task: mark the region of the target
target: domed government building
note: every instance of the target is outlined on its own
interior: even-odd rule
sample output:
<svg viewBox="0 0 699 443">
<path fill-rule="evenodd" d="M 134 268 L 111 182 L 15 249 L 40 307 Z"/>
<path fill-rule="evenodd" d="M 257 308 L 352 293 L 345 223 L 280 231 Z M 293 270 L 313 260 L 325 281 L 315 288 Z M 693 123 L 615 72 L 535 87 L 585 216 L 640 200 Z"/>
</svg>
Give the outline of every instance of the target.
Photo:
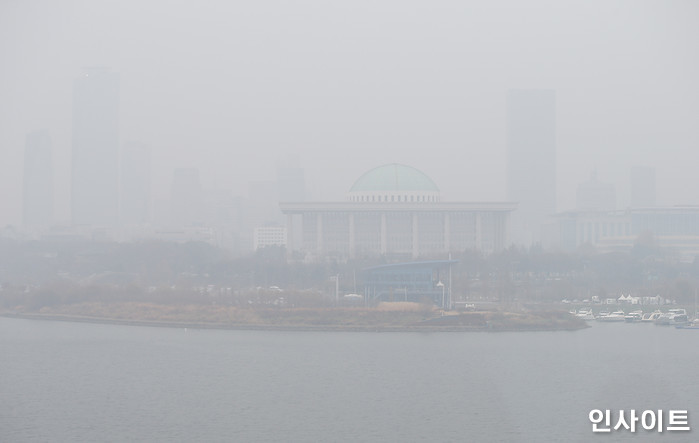
<svg viewBox="0 0 699 443">
<path fill-rule="evenodd" d="M 287 251 L 301 254 L 309 261 L 330 257 L 349 259 L 384 255 L 396 258 L 440 258 L 451 252 L 460 252 L 467 249 L 476 249 L 488 253 L 503 249 L 509 245 L 509 214 L 516 209 L 516 204 L 505 202 L 442 202 L 438 186 L 430 177 L 415 168 L 399 164 L 388 164 L 373 169 L 363 174 L 351 187 L 344 202 L 280 202 L 281 211 L 287 216 Z"/>
</svg>

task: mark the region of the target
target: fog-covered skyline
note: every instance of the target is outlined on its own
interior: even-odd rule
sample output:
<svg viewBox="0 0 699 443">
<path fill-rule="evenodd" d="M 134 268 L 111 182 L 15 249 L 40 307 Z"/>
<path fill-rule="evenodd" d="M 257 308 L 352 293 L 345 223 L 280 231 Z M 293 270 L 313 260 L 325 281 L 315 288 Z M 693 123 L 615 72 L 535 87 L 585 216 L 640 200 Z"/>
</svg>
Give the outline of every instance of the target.
<svg viewBox="0 0 699 443">
<path fill-rule="evenodd" d="M 310 200 L 340 200 L 356 178 L 376 165 L 395 162 L 416 166 L 434 179 L 447 200 L 506 200 L 506 94 L 512 88 L 555 88 L 557 100 L 557 209 L 573 209 L 576 189 L 596 169 L 599 180 L 616 184 L 619 208 L 628 204 L 630 167 L 645 164 L 657 168 L 657 204 L 699 204 L 695 166 L 699 144 L 699 61 L 699 32 L 695 26 L 699 5 L 690 1 L 496 2 L 355 2 L 341 6 L 324 2 L 206 3 L 66 1 L 61 3 L 7 1 L 0 4 L 0 147 L 3 156 L 0 165 L 0 225 L 20 224 L 22 211 L 22 169 L 26 134 L 36 130 L 49 130 L 52 143 L 56 221 L 70 220 L 71 111 L 73 81 L 89 66 L 106 66 L 120 75 L 120 145 L 133 141 L 150 146 L 153 198 L 167 198 L 175 168 L 198 167 L 205 188 L 227 188 L 246 196 L 249 181 L 274 180 L 277 163 L 295 155 L 305 171 Z"/>
</svg>

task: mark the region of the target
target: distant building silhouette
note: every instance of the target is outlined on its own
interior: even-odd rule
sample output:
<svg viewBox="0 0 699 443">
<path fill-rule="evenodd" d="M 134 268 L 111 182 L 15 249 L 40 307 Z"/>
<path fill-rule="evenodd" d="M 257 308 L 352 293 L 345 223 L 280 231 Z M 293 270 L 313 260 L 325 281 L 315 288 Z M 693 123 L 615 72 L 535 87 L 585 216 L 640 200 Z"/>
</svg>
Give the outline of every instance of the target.
<svg viewBox="0 0 699 443">
<path fill-rule="evenodd" d="M 657 205 L 656 198 L 656 178 L 655 169 L 651 167 L 639 166 L 632 168 L 630 176 L 631 186 L 631 196 L 630 207 L 635 208 L 653 207 Z"/>
<path fill-rule="evenodd" d="M 214 244 L 228 250 L 237 250 L 241 248 L 240 239 L 240 235 L 242 223 L 242 205 L 241 198 L 233 195 L 233 192 L 229 189 L 218 189 L 203 189 L 204 225 L 211 228 L 214 235 Z"/>
<path fill-rule="evenodd" d="M 266 226 L 262 227 L 257 227 L 254 229 L 253 244 L 253 250 L 261 249 L 270 246 L 286 246 L 287 242 L 287 232 L 285 227 L 279 226 Z"/>
<path fill-rule="evenodd" d="M 195 168 L 182 168 L 174 171 L 171 192 L 172 216 L 171 220 L 174 225 L 180 227 L 199 225 L 203 224 L 205 217 L 203 201 L 203 194 L 199 174 L 199 170 Z"/>
<path fill-rule="evenodd" d="M 598 182 L 596 173 L 593 173 L 588 181 L 581 183 L 578 187 L 577 192 L 576 209 L 579 211 L 614 211 L 616 208 L 616 193 L 614 185 L 609 183 Z"/>
<path fill-rule="evenodd" d="M 118 137 L 119 75 L 106 69 L 90 69 L 81 77 L 75 80 L 73 94 L 73 131 L 72 154 L 71 206 L 72 222 L 76 225 L 93 225 L 112 226 L 118 224 L 119 202 L 119 160 Z"/>
<path fill-rule="evenodd" d="M 151 153 L 148 147 L 140 143 L 130 142 L 123 145 L 121 157 L 121 177 L 120 184 L 121 194 L 120 217 L 123 224 L 130 225 L 142 225 L 148 222 L 150 217 L 151 171 Z"/>
<path fill-rule="evenodd" d="M 26 138 L 24 154 L 23 195 L 23 226 L 28 227 L 46 227 L 51 224 L 53 212 L 53 174 L 51 144 L 49 133 L 45 131 L 36 131 L 27 134 Z"/>
<path fill-rule="evenodd" d="M 235 197 L 230 189 L 222 189 L 209 189 L 203 191 L 203 200 L 205 212 L 205 222 L 207 226 L 233 228 L 239 228 L 240 224 L 240 201 Z"/>
<path fill-rule="evenodd" d="M 554 90 L 509 90 L 507 98 L 507 122 L 508 130 L 507 153 L 507 179 L 508 199 L 519 203 L 518 209 L 513 215 L 512 237 L 515 243 L 528 245 L 540 241 L 542 224 L 548 216 L 555 213 L 556 187 L 556 94 Z"/>
<path fill-rule="evenodd" d="M 680 205 L 669 207 L 651 207 L 633 208 L 616 211 L 567 211 L 555 215 L 557 239 L 550 247 L 573 251 L 585 244 L 593 247 L 600 253 L 619 251 L 632 252 L 634 247 L 647 238 L 665 253 L 676 254 L 677 258 L 690 263 L 699 255 L 699 207 L 691 205 Z"/>
</svg>

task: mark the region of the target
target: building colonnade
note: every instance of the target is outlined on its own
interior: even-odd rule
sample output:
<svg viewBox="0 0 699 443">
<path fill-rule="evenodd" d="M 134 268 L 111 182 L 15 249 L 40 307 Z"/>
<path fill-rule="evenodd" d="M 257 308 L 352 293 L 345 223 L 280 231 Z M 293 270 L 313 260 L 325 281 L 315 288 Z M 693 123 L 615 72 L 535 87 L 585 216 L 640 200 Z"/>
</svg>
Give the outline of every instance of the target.
<svg viewBox="0 0 699 443">
<path fill-rule="evenodd" d="M 370 208 L 350 203 L 341 208 L 318 205 L 314 207 L 295 207 L 291 204 L 282 205 L 282 210 L 287 216 L 287 248 L 289 252 L 300 251 L 317 257 L 330 256 L 353 258 L 372 256 L 399 256 L 412 258 L 431 257 L 471 249 L 492 252 L 503 249 L 509 244 L 509 216 L 512 208 L 508 206 L 495 208 L 450 207 L 452 208 L 420 206 L 393 208 L 380 207 Z"/>
</svg>

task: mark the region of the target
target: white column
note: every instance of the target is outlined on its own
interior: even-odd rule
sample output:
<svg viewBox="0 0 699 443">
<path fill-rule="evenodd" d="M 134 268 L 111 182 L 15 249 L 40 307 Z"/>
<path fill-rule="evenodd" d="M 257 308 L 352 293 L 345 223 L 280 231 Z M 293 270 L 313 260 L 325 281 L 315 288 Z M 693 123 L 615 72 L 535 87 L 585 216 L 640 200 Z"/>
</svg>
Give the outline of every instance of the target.
<svg viewBox="0 0 699 443">
<path fill-rule="evenodd" d="M 287 257 L 291 257 L 293 252 L 294 244 L 294 239 L 293 218 L 293 214 L 289 213 L 286 218 L 286 234 L 287 240 L 286 249 Z"/>
<path fill-rule="evenodd" d="M 412 258 L 415 259 L 419 256 L 419 234 L 418 217 L 417 213 L 413 213 L 412 216 Z"/>
<path fill-rule="evenodd" d="M 349 213 L 349 256 L 351 259 L 355 258 L 355 222 L 353 213 Z"/>
<path fill-rule="evenodd" d="M 382 211 L 381 216 L 381 250 L 381 254 L 384 255 L 387 253 L 387 232 L 386 213 Z"/>
<path fill-rule="evenodd" d="M 445 252 L 450 252 L 451 248 L 450 241 L 450 215 L 447 211 L 444 214 L 444 246 Z"/>
</svg>

